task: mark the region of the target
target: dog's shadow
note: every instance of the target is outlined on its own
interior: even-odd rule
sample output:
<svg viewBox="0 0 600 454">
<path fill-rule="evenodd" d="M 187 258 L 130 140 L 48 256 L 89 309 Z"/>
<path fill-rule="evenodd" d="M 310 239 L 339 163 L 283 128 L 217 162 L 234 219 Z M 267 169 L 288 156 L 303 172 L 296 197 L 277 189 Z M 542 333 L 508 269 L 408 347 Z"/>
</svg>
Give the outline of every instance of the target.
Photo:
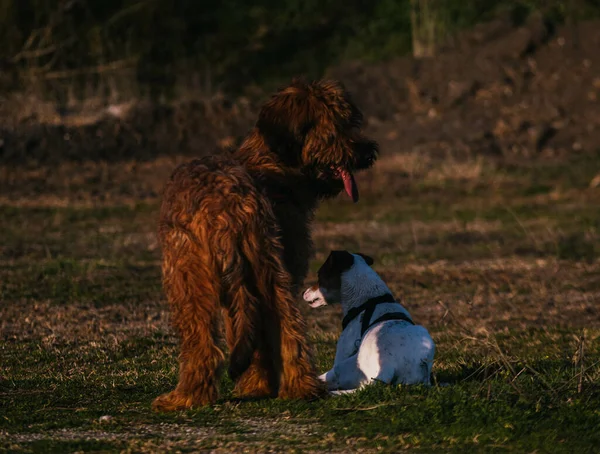
<svg viewBox="0 0 600 454">
<path fill-rule="evenodd" d="M 568 376 L 572 370 L 572 361 L 556 358 L 534 359 L 526 361 L 512 362 L 508 365 L 502 362 L 476 361 L 447 369 L 433 368 L 431 382 L 435 386 L 446 386 L 467 383 L 481 384 L 500 381 L 515 384 L 518 378 L 533 377 L 536 382 L 546 383 L 558 374 Z M 551 377 L 546 381 L 544 377 Z"/>
<path fill-rule="evenodd" d="M 493 363 L 478 362 L 478 363 L 465 364 L 455 368 L 450 369 L 436 370 L 434 365 L 430 381 L 433 386 L 447 386 L 467 382 L 484 382 L 500 373 L 503 369 L 500 365 Z"/>
</svg>

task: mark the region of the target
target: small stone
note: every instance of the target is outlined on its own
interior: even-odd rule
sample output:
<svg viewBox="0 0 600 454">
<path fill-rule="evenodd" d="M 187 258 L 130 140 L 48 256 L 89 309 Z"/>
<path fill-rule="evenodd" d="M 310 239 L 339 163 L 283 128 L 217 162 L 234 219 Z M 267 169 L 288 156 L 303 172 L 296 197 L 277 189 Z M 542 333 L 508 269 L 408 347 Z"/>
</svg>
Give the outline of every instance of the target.
<svg viewBox="0 0 600 454">
<path fill-rule="evenodd" d="M 112 421 L 113 417 L 109 415 L 104 415 L 100 417 L 99 420 L 100 423 L 107 423 Z"/>
</svg>

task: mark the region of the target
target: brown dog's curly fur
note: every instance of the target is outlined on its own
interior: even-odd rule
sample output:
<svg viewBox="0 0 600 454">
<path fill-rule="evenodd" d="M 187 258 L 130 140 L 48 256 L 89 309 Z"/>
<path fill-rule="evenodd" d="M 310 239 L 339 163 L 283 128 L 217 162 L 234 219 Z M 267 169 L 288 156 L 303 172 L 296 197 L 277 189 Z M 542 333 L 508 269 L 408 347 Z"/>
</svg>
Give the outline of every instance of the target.
<svg viewBox="0 0 600 454">
<path fill-rule="evenodd" d="M 261 109 L 258 121 L 238 150 L 230 157 L 213 157 L 192 161 L 176 169 L 166 187 L 160 214 L 159 237 L 163 252 L 163 285 L 172 309 L 172 320 L 181 340 L 179 383 L 175 390 L 156 399 L 152 407 L 162 412 L 213 403 L 217 397 L 218 380 L 225 355 L 218 346 L 220 319 L 224 320 L 226 341 L 231 353 L 229 372 L 235 383 L 235 393 L 245 397 L 314 398 L 324 390 L 316 376 L 306 338 L 306 326 L 293 300 L 307 272 L 312 248 L 309 227 L 319 200 L 337 195 L 344 186 L 341 175 L 370 167 L 376 158 L 377 144 L 361 135 L 362 115 L 339 82 L 331 81 L 313 82 L 295 81 L 274 95 Z"/>
</svg>

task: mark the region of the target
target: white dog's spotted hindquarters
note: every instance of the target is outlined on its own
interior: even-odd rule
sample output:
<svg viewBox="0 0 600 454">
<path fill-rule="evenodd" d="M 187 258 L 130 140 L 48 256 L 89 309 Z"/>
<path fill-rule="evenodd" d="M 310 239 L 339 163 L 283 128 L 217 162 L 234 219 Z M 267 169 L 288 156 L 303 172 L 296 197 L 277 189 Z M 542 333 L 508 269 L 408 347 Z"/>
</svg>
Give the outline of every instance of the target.
<svg viewBox="0 0 600 454">
<path fill-rule="evenodd" d="M 330 391 L 343 390 L 353 390 L 375 381 L 391 384 L 429 384 L 435 349 L 434 342 L 424 326 L 415 325 L 406 309 L 395 300 L 386 284 L 370 266 L 374 262 L 370 257 L 345 251 L 333 251 L 318 271 L 318 285 L 307 289 L 304 293 L 304 299 L 314 308 L 328 304 L 340 302 L 343 310 L 342 333 L 339 338 L 333 368 L 321 376 Z"/>
</svg>

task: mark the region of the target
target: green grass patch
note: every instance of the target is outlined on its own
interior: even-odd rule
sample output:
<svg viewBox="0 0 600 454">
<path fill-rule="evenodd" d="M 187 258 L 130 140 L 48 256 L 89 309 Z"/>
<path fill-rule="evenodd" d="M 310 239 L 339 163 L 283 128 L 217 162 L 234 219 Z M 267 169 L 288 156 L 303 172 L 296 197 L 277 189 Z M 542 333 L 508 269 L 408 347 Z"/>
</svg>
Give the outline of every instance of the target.
<svg viewBox="0 0 600 454">
<path fill-rule="evenodd" d="M 166 424 L 174 425 L 173 431 L 181 435 L 189 428 L 200 428 L 223 437 L 235 436 L 241 442 L 268 442 L 281 449 L 292 446 L 316 449 L 340 449 L 350 439 L 355 447 L 393 450 L 399 448 L 453 451 L 468 449 L 558 452 L 587 452 L 600 441 L 600 434 L 591 428 L 600 426 L 600 388 L 596 381 L 600 376 L 600 350 L 597 345 L 589 349 L 584 359 L 583 385 L 579 388 L 581 368 L 570 359 L 576 345 L 569 333 L 542 330 L 508 333 L 494 340 L 497 350 L 490 345 L 490 338 L 482 337 L 469 345 L 460 345 L 460 336 L 434 333 L 438 347 L 434 376 L 436 385 L 431 387 L 371 386 L 353 395 L 329 398 L 314 402 L 295 402 L 276 400 L 241 402 L 232 399 L 230 380 L 223 380 L 222 396 L 216 406 L 169 415 L 158 415 L 149 411 L 151 401 L 158 394 L 171 388 L 176 380 L 176 345 L 165 337 L 133 339 L 118 346 L 64 345 L 47 348 L 38 343 L 1 345 L 5 376 L 0 384 L 0 429 L 10 434 L 33 439 L 23 449 L 59 449 L 80 446 L 84 450 L 113 449 L 136 442 L 135 428 L 147 430 L 152 439 L 165 441 L 172 436 L 158 429 Z M 333 360 L 333 342 L 317 337 L 315 341 L 320 368 L 330 367 Z M 89 441 L 88 436 L 100 431 L 113 435 L 113 441 Z M 256 438 L 257 427 L 248 421 L 262 421 L 264 433 Z M 111 415 L 111 420 L 105 424 L 98 422 L 103 415 Z M 286 434 L 282 417 L 289 421 L 290 431 Z M 600 335 L 595 331 L 587 334 L 592 337 Z M 64 440 L 65 433 L 75 439 Z M 34 441 L 40 434 L 47 438 Z"/>
</svg>

